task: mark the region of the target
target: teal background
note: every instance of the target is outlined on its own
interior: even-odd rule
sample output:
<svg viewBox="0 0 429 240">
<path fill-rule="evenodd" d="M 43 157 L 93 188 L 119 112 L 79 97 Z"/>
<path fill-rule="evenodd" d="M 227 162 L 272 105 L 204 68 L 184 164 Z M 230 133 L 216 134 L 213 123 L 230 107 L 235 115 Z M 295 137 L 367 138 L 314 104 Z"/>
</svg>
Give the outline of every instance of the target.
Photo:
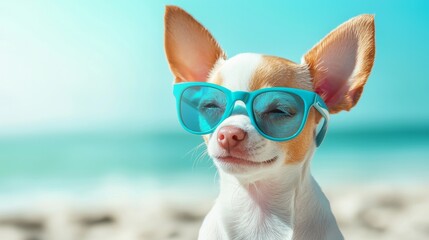
<svg viewBox="0 0 429 240">
<path fill-rule="evenodd" d="M 429 111 L 426 103 L 429 83 L 426 71 L 429 52 L 429 1 L 423 1 L 159 1 L 18 1 L 0 1 L 0 191 L 13 191 L 17 189 L 77 188 L 102 182 L 106 179 L 127 179 L 132 183 L 147 182 L 149 186 L 165 186 L 166 182 L 188 181 L 211 185 L 215 175 L 213 165 L 206 159 L 197 160 L 200 150 L 192 150 L 202 141 L 199 137 L 186 134 L 177 121 L 171 84 L 173 80 L 166 61 L 163 46 L 163 17 L 165 4 L 179 4 L 209 29 L 229 56 L 244 52 L 256 52 L 281 56 L 299 62 L 302 55 L 331 30 L 351 17 L 364 13 L 376 14 L 376 58 L 373 70 L 360 101 L 353 110 L 332 116 L 327 138 L 315 156 L 313 170 L 322 183 L 378 181 L 387 184 L 395 182 L 426 181 L 429 168 Z"/>
</svg>

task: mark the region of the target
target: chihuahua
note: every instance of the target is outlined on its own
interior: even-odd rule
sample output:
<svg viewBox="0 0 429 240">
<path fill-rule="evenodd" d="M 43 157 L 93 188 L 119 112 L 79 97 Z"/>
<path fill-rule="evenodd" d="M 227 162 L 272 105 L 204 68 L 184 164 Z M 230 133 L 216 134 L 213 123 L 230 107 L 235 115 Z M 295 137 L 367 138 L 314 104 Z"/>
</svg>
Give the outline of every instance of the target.
<svg viewBox="0 0 429 240">
<path fill-rule="evenodd" d="M 248 239 L 338 240 L 343 238 L 326 197 L 310 172 L 310 161 L 316 148 L 322 141 L 326 131 L 330 114 L 351 109 L 358 102 L 373 65 L 375 54 L 375 36 L 374 17 L 370 15 L 361 15 L 348 20 L 330 33 L 302 57 L 301 64 L 280 57 L 249 53 L 245 53 L 229 58 L 206 28 L 181 8 L 167 5 L 165 16 L 165 50 L 169 65 L 174 76 L 174 91 L 180 123 L 189 132 L 203 136 L 208 152 L 219 172 L 220 192 L 213 207 L 205 218 L 199 232 L 199 240 Z"/>
</svg>

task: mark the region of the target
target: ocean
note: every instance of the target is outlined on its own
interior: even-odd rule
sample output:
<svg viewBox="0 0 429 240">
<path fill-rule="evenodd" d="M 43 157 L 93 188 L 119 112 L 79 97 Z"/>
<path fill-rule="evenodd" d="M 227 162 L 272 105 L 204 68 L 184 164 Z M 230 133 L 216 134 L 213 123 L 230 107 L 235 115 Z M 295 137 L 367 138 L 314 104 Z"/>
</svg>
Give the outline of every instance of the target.
<svg viewBox="0 0 429 240">
<path fill-rule="evenodd" d="M 0 138 L 0 194 L 12 194 L 21 192 L 59 190 L 79 191 L 114 182 L 122 182 L 142 185 L 145 190 L 152 189 L 173 188 L 177 185 L 199 186 L 204 187 L 216 185 L 216 170 L 211 161 L 204 153 L 205 147 L 201 137 L 182 132 L 137 132 L 95 133 L 73 133 Z M 312 161 L 312 173 L 321 185 L 339 185 L 359 183 L 402 184 L 429 182 L 429 128 L 389 128 L 383 129 L 372 128 L 364 130 L 329 132 L 325 140 L 316 152 Z"/>
</svg>

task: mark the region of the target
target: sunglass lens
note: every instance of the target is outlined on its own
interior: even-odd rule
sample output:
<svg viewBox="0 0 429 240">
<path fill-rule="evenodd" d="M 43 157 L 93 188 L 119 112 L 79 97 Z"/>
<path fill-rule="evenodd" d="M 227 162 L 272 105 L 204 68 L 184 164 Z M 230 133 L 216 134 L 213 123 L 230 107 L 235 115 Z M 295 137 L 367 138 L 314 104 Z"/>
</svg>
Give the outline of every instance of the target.
<svg viewBox="0 0 429 240">
<path fill-rule="evenodd" d="M 180 114 L 182 121 L 186 128 L 187 128 L 194 132 L 199 133 L 207 132 L 213 130 L 221 120 L 225 112 L 227 99 L 225 94 L 221 91 L 215 88 L 209 87 L 193 86 L 195 87 L 190 87 L 183 91 L 180 101 Z"/>
<path fill-rule="evenodd" d="M 292 93 L 280 92 L 265 92 L 256 97 L 253 102 L 253 113 L 257 126 L 262 132 L 271 137 L 280 139 L 292 137 L 299 129 L 303 120 L 304 112 L 304 102 L 300 97 Z"/>
</svg>

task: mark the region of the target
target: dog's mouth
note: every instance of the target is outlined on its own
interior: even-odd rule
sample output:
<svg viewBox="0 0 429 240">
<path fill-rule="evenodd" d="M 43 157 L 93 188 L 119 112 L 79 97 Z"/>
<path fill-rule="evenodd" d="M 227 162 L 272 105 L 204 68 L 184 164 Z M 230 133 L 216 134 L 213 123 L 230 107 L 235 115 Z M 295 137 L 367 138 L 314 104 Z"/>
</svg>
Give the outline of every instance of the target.
<svg viewBox="0 0 429 240">
<path fill-rule="evenodd" d="M 232 156 L 219 156 L 214 158 L 221 162 L 219 163 L 236 165 L 257 166 L 260 166 L 269 165 L 273 163 L 277 160 L 278 157 L 277 156 L 272 158 L 265 161 L 259 162 L 252 161 L 247 159 L 240 158 Z"/>
</svg>

